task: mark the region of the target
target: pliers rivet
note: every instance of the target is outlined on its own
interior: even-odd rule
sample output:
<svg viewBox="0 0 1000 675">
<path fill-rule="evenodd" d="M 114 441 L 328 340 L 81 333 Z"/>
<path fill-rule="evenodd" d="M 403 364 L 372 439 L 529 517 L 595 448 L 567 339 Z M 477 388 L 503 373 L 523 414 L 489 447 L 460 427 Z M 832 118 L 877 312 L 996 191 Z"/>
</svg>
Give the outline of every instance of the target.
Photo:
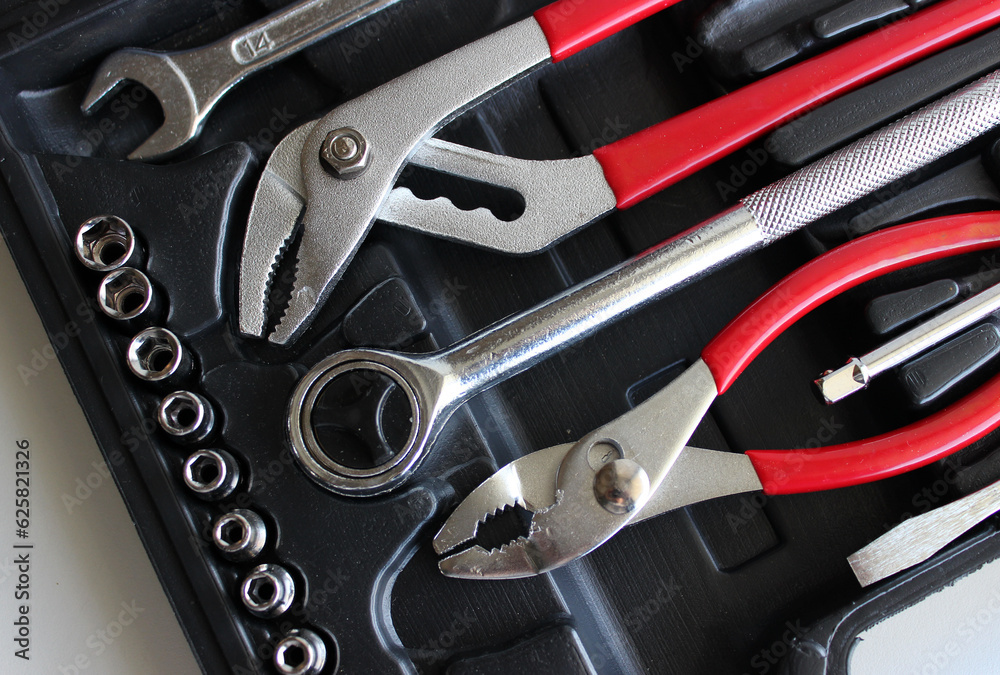
<svg viewBox="0 0 1000 675">
<path fill-rule="evenodd" d="M 649 492 L 650 484 L 646 471 L 635 461 L 627 459 L 617 459 L 606 464 L 597 471 L 594 481 L 594 493 L 599 504 L 610 513 L 620 515 L 631 513 Z"/>
<path fill-rule="evenodd" d="M 323 143 L 321 151 L 321 159 L 341 178 L 357 174 L 366 170 L 370 153 L 369 145 L 366 138 L 358 131 L 352 128 L 342 128 L 330 132 Z"/>
</svg>

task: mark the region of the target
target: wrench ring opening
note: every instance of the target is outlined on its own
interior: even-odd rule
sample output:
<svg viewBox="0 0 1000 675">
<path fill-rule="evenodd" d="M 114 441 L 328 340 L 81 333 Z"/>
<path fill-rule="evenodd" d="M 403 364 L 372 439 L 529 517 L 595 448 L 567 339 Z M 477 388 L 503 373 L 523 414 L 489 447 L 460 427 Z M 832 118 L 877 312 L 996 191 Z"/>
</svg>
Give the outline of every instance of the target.
<svg viewBox="0 0 1000 675">
<path fill-rule="evenodd" d="M 312 478 L 336 493 L 355 496 L 365 496 L 379 494 L 390 490 L 412 472 L 424 449 L 428 432 L 418 393 L 402 372 L 388 363 L 379 363 L 377 351 L 336 355 L 312 369 L 298 385 L 291 399 L 289 418 L 289 433 L 294 455 Z M 352 374 L 370 382 L 372 374 L 386 378 L 405 395 L 410 410 L 409 433 L 401 448 L 393 447 L 392 456 L 376 466 L 366 467 L 350 466 L 333 458 L 325 449 L 316 432 L 313 414 L 324 392 L 336 380 Z M 376 415 L 382 415 L 382 409 L 376 406 Z M 373 422 L 378 426 L 380 419 Z"/>
</svg>

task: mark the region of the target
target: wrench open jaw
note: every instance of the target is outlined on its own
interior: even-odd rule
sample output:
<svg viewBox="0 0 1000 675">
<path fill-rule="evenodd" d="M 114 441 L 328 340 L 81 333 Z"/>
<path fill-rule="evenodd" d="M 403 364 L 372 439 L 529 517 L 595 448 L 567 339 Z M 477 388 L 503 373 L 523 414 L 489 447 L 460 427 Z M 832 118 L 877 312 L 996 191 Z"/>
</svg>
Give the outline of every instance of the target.
<svg viewBox="0 0 1000 675">
<path fill-rule="evenodd" d="M 134 81 L 147 87 L 160 102 L 164 115 L 164 124 L 137 149 L 129 155 L 129 159 L 158 159 L 179 151 L 196 138 L 213 108 L 232 87 L 250 75 L 366 18 L 395 4 L 398 0 L 298 0 L 271 15 L 213 43 L 181 51 L 165 52 L 131 48 L 113 53 L 102 63 L 82 104 L 83 112 L 88 113 L 124 81 Z"/>
<path fill-rule="evenodd" d="M 198 90 L 185 75 L 186 69 L 177 59 L 184 59 L 184 53 L 170 53 L 139 49 L 124 49 L 111 55 L 103 61 L 96 74 L 81 106 L 84 113 L 90 113 L 118 87 L 129 81 L 144 85 L 160 101 L 165 121 L 151 136 L 129 155 L 129 159 L 148 159 L 169 155 L 181 149 L 199 133 L 211 108 L 216 101 L 203 99 L 197 95 Z"/>
</svg>

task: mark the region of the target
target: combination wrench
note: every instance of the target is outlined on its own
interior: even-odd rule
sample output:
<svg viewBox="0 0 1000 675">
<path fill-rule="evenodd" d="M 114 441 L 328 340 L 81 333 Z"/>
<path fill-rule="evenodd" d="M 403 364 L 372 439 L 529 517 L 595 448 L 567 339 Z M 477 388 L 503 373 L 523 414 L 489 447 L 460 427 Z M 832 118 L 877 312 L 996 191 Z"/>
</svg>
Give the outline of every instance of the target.
<svg viewBox="0 0 1000 675">
<path fill-rule="evenodd" d="M 133 48 L 123 49 L 108 56 L 101 64 L 81 107 L 88 114 L 124 81 L 138 82 L 151 91 L 160 102 L 164 115 L 163 125 L 129 155 L 129 159 L 156 159 L 180 150 L 199 134 L 211 110 L 232 87 L 250 75 L 285 58 L 394 4 L 400 0 L 306 0 L 294 4 L 209 45 L 177 52 L 163 52 Z"/>
<path fill-rule="evenodd" d="M 316 364 L 297 385 L 290 402 L 289 431 L 293 452 L 307 473 L 321 485 L 339 494 L 364 496 L 387 492 L 405 480 L 415 469 L 456 409 L 476 394 L 519 373 L 654 300 L 705 275 L 736 258 L 759 249 L 955 151 L 1000 124 L 1000 70 L 744 198 L 737 206 L 582 284 L 561 293 L 536 308 L 507 319 L 442 351 L 421 355 L 364 349 L 342 351 Z M 337 461 L 324 451 L 312 417 L 322 394 L 337 378 L 388 378 L 409 400 L 410 433 L 402 448 L 380 447 L 379 457 L 387 459 L 377 466 L 360 468 Z M 390 390 L 375 399 L 375 416 L 385 413 Z M 376 418 L 377 438 L 388 444 Z"/>
</svg>

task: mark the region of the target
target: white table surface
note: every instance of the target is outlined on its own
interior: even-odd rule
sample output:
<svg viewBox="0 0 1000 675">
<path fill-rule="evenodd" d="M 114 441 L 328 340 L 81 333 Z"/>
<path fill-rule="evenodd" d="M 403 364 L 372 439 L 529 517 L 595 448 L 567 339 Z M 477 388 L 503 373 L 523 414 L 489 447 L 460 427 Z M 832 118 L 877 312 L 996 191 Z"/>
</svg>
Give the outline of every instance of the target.
<svg viewBox="0 0 1000 675">
<path fill-rule="evenodd" d="M 0 456 L 0 674 L 190 675 L 200 672 L 137 535 L 113 480 L 107 476 L 100 452 L 58 361 L 44 359 L 47 341 L 36 312 L 4 244 L 0 246 Z M 28 540 L 15 536 L 15 443 L 22 438 L 30 441 L 30 525 Z M 33 544 L 30 554 L 30 598 L 26 603 L 15 598 L 19 575 L 14 544 Z M 29 606 L 30 634 L 29 662 L 15 656 L 15 622 L 21 604 Z"/>
</svg>

